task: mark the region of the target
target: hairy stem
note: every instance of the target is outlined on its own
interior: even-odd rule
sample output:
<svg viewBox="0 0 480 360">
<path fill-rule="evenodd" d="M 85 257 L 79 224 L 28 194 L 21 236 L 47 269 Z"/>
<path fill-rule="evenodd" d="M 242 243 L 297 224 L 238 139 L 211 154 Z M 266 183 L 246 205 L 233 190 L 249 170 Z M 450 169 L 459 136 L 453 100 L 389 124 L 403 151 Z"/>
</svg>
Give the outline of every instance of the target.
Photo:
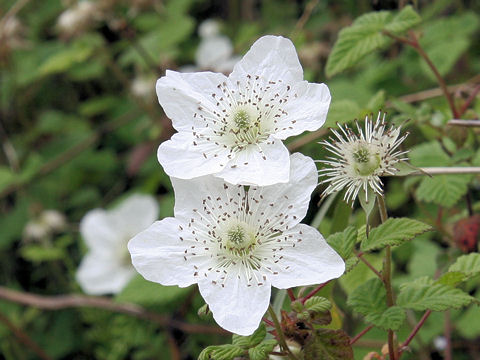
<svg viewBox="0 0 480 360">
<path fill-rule="evenodd" d="M 391 281 L 391 271 L 392 263 L 391 247 L 387 245 L 385 249 L 385 256 L 383 273 L 383 282 L 385 286 L 387 299 L 387 306 L 391 307 L 395 305 L 393 291 Z M 388 330 L 388 341 L 389 355 L 391 360 L 396 360 L 398 359 L 396 350 L 394 342 L 395 335 L 393 330 Z M 377 195 L 378 206 L 382 223 L 384 223 L 387 221 L 388 217 L 386 206 L 383 195 Z"/>
<path fill-rule="evenodd" d="M 277 339 L 282 350 L 287 354 L 289 359 L 294 360 L 298 360 L 296 356 L 292 353 L 287 344 L 284 335 L 279 321 L 272 306 L 270 305 L 269 304 L 268 311 L 269 313 L 275 326 L 276 333 L 277 335 Z"/>
<path fill-rule="evenodd" d="M 303 297 L 301 301 L 303 305 L 309 298 L 310 298 L 314 296 L 317 293 L 331 281 L 330 279 L 329 281 L 328 281 L 317 286 L 317 287 L 304 297 Z"/>
</svg>

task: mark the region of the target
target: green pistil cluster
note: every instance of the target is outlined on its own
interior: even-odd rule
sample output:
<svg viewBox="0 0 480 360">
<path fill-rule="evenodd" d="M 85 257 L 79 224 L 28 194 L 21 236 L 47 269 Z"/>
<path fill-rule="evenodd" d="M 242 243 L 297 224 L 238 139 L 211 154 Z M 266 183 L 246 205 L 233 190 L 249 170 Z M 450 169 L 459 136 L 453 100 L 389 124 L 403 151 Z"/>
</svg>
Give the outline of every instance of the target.
<svg viewBox="0 0 480 360">
<path fill-rule="evenodd" d="M 225 246 L 228 251 L 234 255 L 239 256 L 247 255 L 255 244 L 256 240 L 255 235 L 251 233 L 248 229 L 247 225 L 239 223 L 232 226 L 226 233 Z"/>
<path fill-rule="evenodd" d="M 236 112 L 233 119 L 235 124 L 239 129 L 244 130 L 248 130 L 248 129 L 250 125 L 250 117 L 248 113 L 244 110 L 238 110 L 240 111 Z"/>
<path fill-rule="evenodd" d="M 373 175 L 378 168 L 381 160 L 379 155 L 376 153 L 372 153 L 369 148 L 365 146 L 366 147 L 360 147 L 352 154 L 354 162 L 354 166 L 355 172 L 359 175 L 364 176 L 368 176 Z"/>
</svg>

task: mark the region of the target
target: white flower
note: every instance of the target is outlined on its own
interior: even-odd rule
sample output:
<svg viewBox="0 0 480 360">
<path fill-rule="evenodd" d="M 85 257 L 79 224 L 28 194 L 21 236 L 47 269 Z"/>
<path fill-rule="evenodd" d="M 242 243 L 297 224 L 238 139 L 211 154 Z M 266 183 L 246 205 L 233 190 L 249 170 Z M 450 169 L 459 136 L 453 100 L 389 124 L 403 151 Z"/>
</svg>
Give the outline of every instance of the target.
<svg viewBox="0 0 480 360">
<path fill-rule="evenodd" d="M 99 16 L 98 11 L 97 4 L 91 1 L 85 0 L 79 2 L 70 8 L 61 13 L 57 21 L 57 25 L 63 36 L 68 37 L 78 34 L 88 29 L 97 17 Z"/>
<path fill-rule="evenodd" d="M 42 212 L 41 217 L 41 221 L 45 223 L 49 228 L 52 231 L 62 231 L 66 226 L 67 225 L 65 215 L 58 211 L 53 209 L 47 209 Z"/>
<path fill-rule="evenodd" d="M 328 246 L 320 233 L 313 227 L 299 223 L 307 211 L 311 194 L 317 184 L 317 173 L 313 160 L 298 153 L 291 156 L 290 182 L 264 187 L 250 186 L 247 191 L 242 185 L 232 185 L 210 175 L 190 180 L 172 179 L 175 195 L 175 218 L 168 218 L 158 221 L 132 239 L 128 245 L 134 267 L 148 280 L 167 285 L 177 285 L 182 288 L 198 282 L 199 289 L 219 325 L 228 330 L 241 335 L 251 334 L 258 326 L 268 306 L 272 285 L 281 289 L 320 283 L 340 276 L 344 271 L 344 262 L 336 252 Z"/>
<path fill-rule="evenodd" d="M 125 200 L 117 207 L 112 210 L 94 209 L 85 215 L 80 224 L 80 232 L 89 250 L 82 260 L 76 275 L 78 283 L 87 294 L 97 295 L 120 292 L 136 272 L 131 264 L 127 247 L 127 242 L 136 234 L 151 225 L 158 218 L 158 205 L 152 196 L 135 194 Z"/>
<path fill-rule="evenodd" d="M 345 124 L 344 128 L 340 126 L 341 133 L 332 129 L 337 139 L 330 138 L 330 142 L 326 141 L 321 142 L 334 156 L 319 162 L 328 166 L 318 172 L 327 178 L 320 183 L 329 183 L 322 195 L 327 195 L 346 188 L 344 199 L 348 202 L 355 199 L 362 188 L 368 200 L 368 190 L 383 194 L 381 176 L 393 175 L 399 170 L 394 166 L 401 161 L 408 160 L 404 155 L 408 152 L 399 150 L 399 146 L 408 135 L 408 133 L 399 138 L 401 128 L 392 126 L 387 130 L 384 116 L 380 111 L 375 122 L 367 116 L 365 120 L 365 128 L 364 132 L 357 123 L 358 134 L 356 134 Z"/>
<path fill-rule="evenodd" d="M 211 70 L 223 73 L 228 73 L 232 71 L 235 65 L 240 59 L 239 57 L 233 55 L 233 45 L 228 37 L 221 35 L 217 35 L 211 36 L 202 39 L 196 52 L 195 59 L 198 69 L 203 70 Z"/>
<path fill-rule="evenodd" d="M 158 159 L 167 174 L 176 178 L 187 179 L 212 174 L 232 184 L 257 185 L 262 186 L 287 182 L 289 178 L 289 153 L 281 140 L 308 130 L 316 130 L 324 123 L 330 102 L 330 94 L 325 84 L 309 83 L 303 80 L 303 71 L 291 41 L 282 37 L 264 36 L 258 40 L 235 67 L 229 78 L 219 73 L 204 72 L 196 73 L 181 73 L 170 71 L 157 81 L 156 89 L 160 104 L 178 132 L 168 141 L 161 144 L 158 151 Z"/>
</svg>

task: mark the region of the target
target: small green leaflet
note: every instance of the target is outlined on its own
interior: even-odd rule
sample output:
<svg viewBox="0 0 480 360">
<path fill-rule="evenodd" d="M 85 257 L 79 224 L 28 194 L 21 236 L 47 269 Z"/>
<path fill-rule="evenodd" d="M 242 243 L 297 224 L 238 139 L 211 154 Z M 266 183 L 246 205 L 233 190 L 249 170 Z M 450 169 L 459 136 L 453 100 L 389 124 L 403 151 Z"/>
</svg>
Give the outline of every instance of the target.
<svg viewBox="0 0 480 360">
<path fill-rule="evenodd" d="M 397 304 L 404 308 L 416 310 L 424 310 L 443 311 L 452 308 L 458 309 L 471 303 L 475 299 L 463 291 L 444 284 L 436 283 L 435 284 L 431 278 L 425 277 L 402 285 L 397 300 Z"/>
<path fill-rule="evenodd" d="M 351 26 L 340 31 L 338 39 L 333 48 L 326 65 L 326 73 L 328 77 L 335 75 L 354 65 L 361 60 L 368 54 L 375 50 L 384 48 L 390 45 L 393 41 L 391 38 L 384 34 L 384 30 L 397 35 L 404 32 L 417 24 L 421 21 L 420 17 L 411 6 L 406 6 L 396 15 L 388 11 L 383 11 L 367 13 L 355 20 Z"/>
<path fill-rule="evenodd" d="M 233 333 L 232 340 L 232 344 L 238 346 L 242 348 L 250 348 L 254 347 L 259 344 L 263 341 L 266 335 L 266 328 L 265 326 L 262 322 L 259 327 L 252 335 L 248 336 L 242 336 L 234 334 Z"/>
<path fill-rule="evenodd" d="M 361 246 L 361 251 L 369 251 L 382 248 L 388 245 L 391 246 L 399 245 L 414 238 L 419 235 L 427 231 L 431 230 L 431 226 L 416 220 L 405 218 L 389 218 L 386 222 L 371 230 L 369 237 L 363 240 Z"/>
<path fill-rule="evenodd" d="M 217 360 L 232 360 L 236 357 L 243 355 L 245 352 L 245 350 L 237 346 L 229 344 L 214 346 L 209 346 L 202 351 L 199 356 L 197 360 L 208 360 L 212 359 Z"/>
<path fill-rule="evenodd" d="M 461 256 L 457 258 L 456 262 L 449 267 L 449 273 L 454 272 L 459 272 L 464 274 L 466 278 L 470 278 L 480 273 L 480 253 L 472 253 L 470 254 Z"/>
<path fill-rule="evenodd" d="M 384 329 L 390 329 L 397 330 L 403 323 L 405 319 L 405 311 L 397 306 L 395 306 L 388 308 L 386 304 L 386 292 L 383 284 L 381 280 L 377 278 L 372 278 L 363 284 L 357 287 L 351 294 L 348 299 L 348 305 L 352 307 L 354 311 L 359 313 L 365 316 L 365 320 L 374 324 L 375 325 Z"/>
</svg>

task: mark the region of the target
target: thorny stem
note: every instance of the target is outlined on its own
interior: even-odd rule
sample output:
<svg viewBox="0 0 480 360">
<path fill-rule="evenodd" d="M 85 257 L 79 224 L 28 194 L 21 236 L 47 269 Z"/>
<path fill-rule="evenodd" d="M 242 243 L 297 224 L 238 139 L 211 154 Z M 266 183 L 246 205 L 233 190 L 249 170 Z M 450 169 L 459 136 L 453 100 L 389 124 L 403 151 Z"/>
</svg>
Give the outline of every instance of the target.
<svg viewBox="0 0 480 360">
<path fill-rule="evenodd" d="M 272 306 L 269 303 L 268 311 L 274 323 L 278 341 L 280 346 L 285 353 L 287 353 L 289 359 L 294 360 L 298 360 L 297 358 L 291 351 L 286 343 L 284 335 L 279 321 Z"/>
<path fill-rule="evenodd" d="M 448 89 L 444 79 L 443 79 L 438 70 L 422 47 L 419 43 L 417 38 L 414 32 L 412 31 L 409 32 L 410 37 L 406 38 L 397 36 L 387 31 L 384 31 L 384 34 L 400 42 L 410 46 L 416 50 L 417 52 L 425 61 L 434 74 L 441 89 L 448 103 L 452 113 L 455 118 L 459 117 L 459 114 L 456 108 L 454 103 L 453 98 Z"/>
<path fill-rule="evenodd" d="M 420 329 L 424 324 L 430 315 L 432 311 L 433 310 L 427 310 L 414 328 L 400 348 L 399 353 L 400 354 L 404 351 L 416 335 Z"/>
<path fill-rule="evenodd" d="M 390 307 L 394 306 L 394 298 L 392 286 L 391 281 L 391 271 L 392 263 L 391 247 L 387 245 L 385 249 L 385 255 L 383 275 L 383 281 L 385 286 L 387 299 L 387 306 Z M 394 341 L 395 336 L 393 330 L 388 330 L 388 341 L 389 355 L 391 360 L 396 360 L 398 359 Z M 388 217 L 386 206 L 384 199 L 382 195 L 377 195 L 378 206 L 382 223 L 384 223 L 387 221 Z"/>
<path fill-rule="evenodd" d="M 362 337 L 369 331 L 374 327 L 374 325 L 370 325 L 368 326 L 358 334 L 350 340 L 350 345 L 352 345 L 356 342 Z"/>
<path fill-rule="evenodd" d="M 304 297 L 303 297 L 301 301 L 303 305 L 309 298 L 310 298 L 314 296 L 317 293 L 331 281 L 331 280 L 327 281 L 326 282 L 319 285 L 317 287 Z"/>
</svg>

